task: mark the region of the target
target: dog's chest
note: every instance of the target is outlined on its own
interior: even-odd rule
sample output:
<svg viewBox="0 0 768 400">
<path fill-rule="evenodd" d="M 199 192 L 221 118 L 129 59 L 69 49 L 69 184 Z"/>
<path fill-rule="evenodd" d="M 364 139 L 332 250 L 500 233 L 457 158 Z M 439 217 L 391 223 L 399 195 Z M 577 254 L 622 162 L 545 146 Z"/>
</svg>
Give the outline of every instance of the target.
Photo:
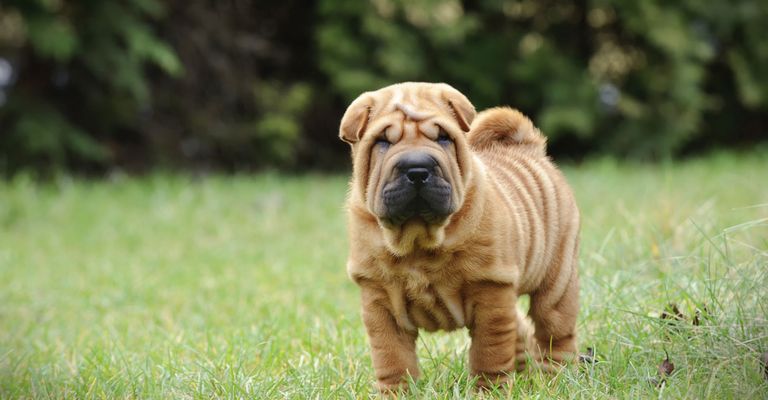
<svg viewBox="0 0 768 400">
<path fill-rule="evenodd" d="M 392 311 L 399 325 L 407 329 L 412 330 L 419 328 L 429 331 L 444 330 L 453 330 L 466 325 L 466 315 L 461 294 L 461 280 L 449 274 L 434 271 L 434 265 L 427 265 L 416 263 L 400 269 L 390 276 L 390 280 L 385 286 Z"/>
</svg>

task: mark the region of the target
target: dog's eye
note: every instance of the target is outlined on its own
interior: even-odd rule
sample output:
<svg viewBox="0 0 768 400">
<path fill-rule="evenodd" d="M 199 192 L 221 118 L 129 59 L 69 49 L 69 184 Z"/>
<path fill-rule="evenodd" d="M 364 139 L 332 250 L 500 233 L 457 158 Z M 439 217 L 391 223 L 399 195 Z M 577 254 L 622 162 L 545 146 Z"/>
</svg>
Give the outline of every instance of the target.
<svg viewBox="0 0 768 400">
<path fill-rule="evenodd" d="M 375 142 L 375 146 L 379 146 L 383 148 L 387 148 L 392 144 L 385 138 L 387 137 L 378 137 Z"/>
<path fill-rule="evenodd" d="M 436 141 L 437 141 L 438 144 L 445 146 L 452 143 L 453 141 L 451 137 L 448 134 L 441 130 L 441 131 Z"/>
</svg>

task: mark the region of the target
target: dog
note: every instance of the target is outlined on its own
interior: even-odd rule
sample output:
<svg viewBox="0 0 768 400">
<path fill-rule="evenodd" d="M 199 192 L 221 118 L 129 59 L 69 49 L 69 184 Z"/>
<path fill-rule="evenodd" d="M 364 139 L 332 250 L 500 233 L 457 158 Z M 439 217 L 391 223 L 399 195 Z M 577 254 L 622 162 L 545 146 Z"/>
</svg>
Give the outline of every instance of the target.
<svg viewBox="0 0 768 400">
<path fill-rule="evenodd" d="M 579 213 L 573 194 L 561 173 L 546 155 L 546 139 L 525 115 L 508 107 L 493 108 L 476 115 L 474 107 L 466 97 L 448 84 L 405 82 L 362 94 L 348 107 L 340 123 L 339 137 L 351 145 L 353 172 L 346 204 L 350 245 L 346 271 L 360 288 L 363 320 L 369 340 L 378 389 L 385 392 L 407 387 L 408 378 L 419 378 L 416 343 L 419 330 L 448 331 L 466 327 L 470 332 L 469 366 L 480 387 L 504 383 L 512 372 L 524 369 L 528 359 L 533 359 L 540 368 L 552 372 L 574 357 L 577 350 L 575 325 L 579 308 L 577 258 L 579 239 Z M 522 316 L 516 305 L 520 295 L 530 295 L 529 317 Z"/>
</svg>

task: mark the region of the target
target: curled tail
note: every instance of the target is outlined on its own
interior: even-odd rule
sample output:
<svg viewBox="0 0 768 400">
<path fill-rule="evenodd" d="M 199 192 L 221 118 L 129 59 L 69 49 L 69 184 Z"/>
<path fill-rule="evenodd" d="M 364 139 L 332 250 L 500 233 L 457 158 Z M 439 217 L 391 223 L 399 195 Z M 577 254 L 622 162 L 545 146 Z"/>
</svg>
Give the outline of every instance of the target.
<svg viewBox="0 0 768 400">
<path fill-rule="evenodd" d="M 544 156 L 546 152 L 546 139 L 527 117 L 517 110 L 507 107 L 496 107 L 484 111 L 477 115 L 468 134 L 468 140 L 471 147 L 476 150 L 482 150 L 494 147 L 514 147 L 525 148 L 534 154 Z"/>
</svg>

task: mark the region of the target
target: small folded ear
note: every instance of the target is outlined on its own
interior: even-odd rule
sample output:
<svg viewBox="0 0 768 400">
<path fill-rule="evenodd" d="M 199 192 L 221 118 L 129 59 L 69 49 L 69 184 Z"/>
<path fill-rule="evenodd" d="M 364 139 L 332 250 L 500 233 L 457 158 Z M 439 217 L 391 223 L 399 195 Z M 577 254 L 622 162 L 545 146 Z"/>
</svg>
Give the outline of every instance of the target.
<svg viewBox="0 0 768 400">
<path fill-rule="evenodd" d="M 472 122 L 476 116 L 476 112 L 474 107 L 471 103 L 465 96 L 455 89 L 448 85 L 443 91 L 443 98 L 451 109 L 461 129 L 465 132 L 469 131 Z"/>
<path fill-rule="evenodd" d="M 340 124 L 339 136 L 341 140 L 350 144 L 358 142 L 367 128 L 373 103 L 371 98 L 367 93 L 362 95 L 352 102 L 345 112 Z"/>
</svg>

